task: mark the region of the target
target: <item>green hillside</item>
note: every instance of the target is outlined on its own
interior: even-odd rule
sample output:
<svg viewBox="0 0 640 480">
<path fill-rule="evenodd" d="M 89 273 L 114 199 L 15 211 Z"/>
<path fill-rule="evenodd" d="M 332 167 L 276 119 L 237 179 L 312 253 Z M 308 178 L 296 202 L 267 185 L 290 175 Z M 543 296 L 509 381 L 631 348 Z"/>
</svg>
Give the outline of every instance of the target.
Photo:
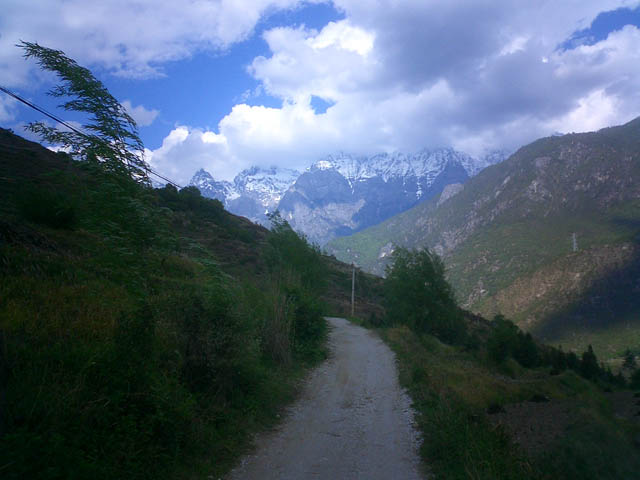
<svg viewBox="0 0 640 480">
<path fill-rule="evenodd" d="M 632 343 L 623 346 L 640 347 L 640 296 L 637 292 L 637 273 L 640 267 L 640 118 L 622 126 L 604 129 L 597 132 L 544 138 L 522 148 L 503 163 L 488 168 L 467 183 L 462 191 L 438 206 L 437 199 L 421 204 L 381 224 L 352 236 L 334 240 L 326 248 L 340 260 L 357 263 L 366 270 L 381 274 L 392 246 L 429 247 L 442 256 L 459 301 L 473 311 L 489 316 L 499 312 L 513 318 L 523 327 L 549 341 L 582 349 L 591 341 L 607 357 L 621 353 L 620 338 Z"/>
<path fill-rule="evenodd" d="M 220 202 L 203 198 L 196 189 L 151 188 L 91 161 L 79 162 L 0 129 L 0 478 L 199 478 L 222 474 L 247 447 L 251 432 L 270 426 L 283 405 L 292 399 L 301 373 L 325 357 L 325 324 L 322 313 L 341 313 L 350 293 L 350 268 L 322 255 L 277 218 L 271 231 L 225 212 Z M 358 297 L 359 313 L 368 316 L 367 300 Z"/>
</svg>

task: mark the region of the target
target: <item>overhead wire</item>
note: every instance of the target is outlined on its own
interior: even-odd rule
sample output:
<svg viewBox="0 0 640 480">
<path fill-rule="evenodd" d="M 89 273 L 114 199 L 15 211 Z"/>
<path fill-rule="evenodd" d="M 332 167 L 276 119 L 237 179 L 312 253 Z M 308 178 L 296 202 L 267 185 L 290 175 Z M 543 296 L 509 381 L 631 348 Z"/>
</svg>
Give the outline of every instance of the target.
<svg viewBox="0 0 640 480">
<path fill-rule="evenodd" d="M 43 108 L 23 98 L 5 87 L 0 85 L 0 91 L 1 91 L 18 101 L 43 114 L 53 120 L 59 123 L 72 131 L 89 139 L 91 138 L 91 136 L 66 122 L 55 115 L 47 111 Z M 176 187 L 177 188 L 182 188 L 181 186 L 172 180 L 155 171 L 146 165 L 145 170 L 150 173 Z"/>
</svg>

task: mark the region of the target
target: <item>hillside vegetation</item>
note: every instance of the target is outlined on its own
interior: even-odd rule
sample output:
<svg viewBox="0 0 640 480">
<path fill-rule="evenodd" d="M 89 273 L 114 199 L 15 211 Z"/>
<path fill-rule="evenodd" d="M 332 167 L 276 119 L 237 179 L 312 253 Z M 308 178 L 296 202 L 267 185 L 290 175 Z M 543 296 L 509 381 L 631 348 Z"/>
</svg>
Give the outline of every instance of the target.
<svg viewBox="0 0 640 480">
<path fill-rule="evenodd" d="M 321 315 L 327 307 L 321 297 L 331 291 L 334 312 L 339 309 L 350 278 L 348 268 L 331 261 L 293 232 L 286 222 L 274 215 L 271 232 L 224 211 L 220 202 L 203 198 L 195 188 L 176 189 L 170 186 L 155 190 L 91 161 L 78 162 L 0 129 L 0 478 L 188 478 L 222 474 L 246 447 L 249 433 L 272 423 L 283 404 L 291 399 L 302 371 L 325 357 L 326 324 Z"/>
<path fill-rule="evenodd" d="M 393 253 L 384 284 L 386 315 L 380 322 L 364 321 L 365 325 L 378 327 L 380 333 L 396 352 L 399 362 L 401 381 L 409 391 L 418 414 L 417 423 L 423 434 L 422 456 L 429 469 L 437 478 L 456 479 L 632 479 L 640 466 L 637 394 L 622 390 L 627 383 L 624 374 L 614 374 L 600 363 L 591 346 L 579 355 L 541 344 L 504 317 L 497 315 L 491 322 L 457 308 L 438 256 L 427 250 L 413 251 L 400 248 Z M 636 369 L 634 354 L 627 352 L 626 368 L 634 388 L 640 388 L 640 370 Z"/>
<path fill-rule="evenodd" d="M 599 132 L 544 138 L 522 148 L 503 163 L 486 169 L 466 183 L 463 190 L 440 204 L 435 200 L 420 205 L 383 223 L 352 236 L 335 240 L 326 248 L 343 261 L 355 262 L 366 270 L 381 274 L 394 246 L 429 247 L 444 258 L 448 277 L 462 305 L 488 317 L 501 313 L 513 319 L 522 327 L 547 341 L 582 350 L 591 342 L 607 358 L 620 356 L 626 347 L 639 348 L 639 344 L 629 345 L 628 338 L 640 338 L 640 299 L 637 282 L 640 264 L 640 118 L 622 126 L 604 129 Z"/>
</svg>

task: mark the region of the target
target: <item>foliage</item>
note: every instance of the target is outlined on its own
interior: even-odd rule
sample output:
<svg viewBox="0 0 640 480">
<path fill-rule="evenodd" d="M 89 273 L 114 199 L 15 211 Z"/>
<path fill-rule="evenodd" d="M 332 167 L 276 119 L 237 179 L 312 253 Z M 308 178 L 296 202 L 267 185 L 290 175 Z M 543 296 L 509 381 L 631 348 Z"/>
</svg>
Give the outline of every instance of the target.
<svg viewBox="0 0 640 480">
<path fill-rule="evenodd" d="M 77 219 L 77 214 L 75 206 L 69 199 L 59 192 L 37 188 L 33 185 L 24 189 L 20 194 L 18 200 L 18 205 L 23 215 L 28 219 L 36 223 L 49 226 L 53 228 L 68 229 L 74 229 Z"/>
<path fill-rule="evenodd" d="M 639 430 L 630 423 L 623 424 L 609 408 L 609 397 L 596 384 L 567 370 L 556 375 L 545 375 L 543 369 L 514 369 L 512 376 L 505 376 L 495 363 L 482 361 L 482 350 L 470 351 L 462 346 L 445 345 L 430 335 L 419 335 L 405 327 L 391 327 L 381 332 L 397 353 L 401 383 L 407 388 L 417 412 L 416 420 L 423 434 L 422 456 L 434 478 L 461 479 L 514 479 L 633 478 L 640 464 L 633 441 Z M 514 419 L 520 435 L 528 435 L 527 425 L 544 424 L 553 408 L 537 409 L 529 400 L 536 396 L 547 397 L 549 407 L 570 406 L 572 420 L 560 436 L 537 448 L 527 452 L 512 440 L 508 426 Z M 539 346 L 541 362 L 546 361 L 547 347 Z M 528 412 L 533 418 L 525 419 L 517 412 Z M 500 419 L 494 418 L 490 411 L 502 413 Z M 519 408 L 512 412 L 510 404 L 517 404 Z"/>
<path fill-rule="evenodd" d="M 595 354 L 591 345 L 589 345 L 587 350 L 582 354 L 580 366 L 580 372 L 582 376 L 588 379 L 594 379 L 601 373 L 601 369 L 598 363 L 597 358 Z"/>
<path fill-rule="evenodd" d="M 498 314 L 493 321 L 491 333 L 487 341 L 487 350 L 491 359 L 497 363 L 503 363 L 510 355 L 524 367 L 531 368 L 537 366 L 539 359 L 539 355 L 538 348 L 529 333 L 524 333 L 512 322 Z"/>
<path fill-rule="evenodd" d="M 303 367 L 323 358 L 326 330 L 319 296 L 310 293 L 324 283 L 322 258 L 315 248 L 285 232 L 288 244 L 280 245 L 278 237 L 225 212 L 220 202 L 203 198 L 195 189 L 151 189 L 126 175 L 118 175 L 93 162 L 78 162 L 34 176 L 43 167 L 36 156 L 29 181 L 6 182 L 11 173 L 0 174 L 0 187 L 24 191 L 24 206 L 3 215 L 0 237 L 0 477 L 5 478 L 189 478 L 205 473 L 221 476 L 247 444 L 250 432 L 271 423 L 283 402 L 290 399 Z M 29 212 L 45 210 L 62 198 L 74 208 L 73 232 Z M 277 337 L 277 305 L 284 307 L 286 356 L 278 358 L 269 350 L 267 339 Z M 231 252 L 226 258 L 212 254 L 219 249 Z M 243 257 L 255 259 L 255 263 L 243 263 Z"/>
<path fill-rule="evenodd" d="M 625 369 L 632 370 L 636 368 L 637 366 L 635 355 L 629 348 L 625 352 L 624 356 L 623 367 Z"/>
<path fill-rule="evenodd" d="M 267 261 L 271 270 L 280 274 L 294 270 L 300 273 L 300 281 L 303 287 L 308 290 L 317 289 L 321 291 L 326 287 L 325 282 L 327 271 L 319 246 L 309 244 L 306 238 L 294 231 L 286 220 L 281 217 L 277 210 L 267 216 L 271 223 L 271 234 L 268 241 Z"/>
<path fill-rule="evenodd" d="M 404 323 L 416 331 L 430 333 L 447 342 L 460 342 L 464 340 L 466 333 L 464 321 L 455 302 L 452 290 L 445 278 L 444 265 L 440 258 L 429 250 L 409 250 L 402 248 L 396 248 L 392 256 L 392 264 L 388 267 L 385 283 L 385 302 L 390 323 Z"/>
<path fill-rule="evenodd" d="M 291 361 L 293 355 L 320 358 L 325 354 L 320 346 L 326 337 L 327 329 L 322 313 L 320 297 L 326 287 L 327 269 L 318 247 L 308 243 L 305 237 L 298 235 L 277 211 L 269 216 L 271 223 L 271 230 L 265 250 L 265 257 L 270 277 L 270 283 L 277 288 L 270 293 L 270 307 L 265 316 L 265 326 L 270 327 L 263 329 L 263 346 L 267 355 L 281 362 L 287 363 Z"/>
<path fill-rule="evenodd" d="M 111 95 L 103 84 L 87 69 L 79 65 L 61 51 L 52 49 L 33 43 L 23 41 L 18 46 L 23 49 L 25 58 L 34 58 L 41 68 L 55 73 L 62 82 L 49 91 L 50 95 L 57 98 L 71 97 L 59 105 L 67 111 L 79 112 L 90 117 L 87 123 L 81 127 L 91 133 L 87 134 L 58 129 L 41 122 L 31 122 L 27 128 L 38 135 L 45 141 L 68 149 L 74 158 L 99 162 L 109 171 L 123 173 L 142 181 L 147 181 L 147 166 L 144 159 L 144 147 L 138 133 L 136 123 L 121 104 Z"/>
</svg>

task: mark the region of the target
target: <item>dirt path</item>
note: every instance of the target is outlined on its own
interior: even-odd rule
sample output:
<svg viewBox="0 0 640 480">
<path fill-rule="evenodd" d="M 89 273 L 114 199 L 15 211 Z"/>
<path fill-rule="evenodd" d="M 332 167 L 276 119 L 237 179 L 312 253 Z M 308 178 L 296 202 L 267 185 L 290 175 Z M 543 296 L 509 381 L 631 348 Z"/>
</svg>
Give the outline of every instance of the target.
<svg viewBox="0 0 640 480">
<path fill-rule="evenodd" d="M 422 479 L 417 451 L 419 437 L 412 424 L 413 413 L 408 397 L 399 387 L 393 353 L 374 333 L 339 318 L 329 318 L 331 357 L 311 374 L 298 401 L 292 406 L 283 424 L 274 431 L 260 436 L 256 440 L 256 452 L 242 460 L 241 464 L 230 474 L 229 479 L 265 480 L 270 479 Z"/>
</svg>

